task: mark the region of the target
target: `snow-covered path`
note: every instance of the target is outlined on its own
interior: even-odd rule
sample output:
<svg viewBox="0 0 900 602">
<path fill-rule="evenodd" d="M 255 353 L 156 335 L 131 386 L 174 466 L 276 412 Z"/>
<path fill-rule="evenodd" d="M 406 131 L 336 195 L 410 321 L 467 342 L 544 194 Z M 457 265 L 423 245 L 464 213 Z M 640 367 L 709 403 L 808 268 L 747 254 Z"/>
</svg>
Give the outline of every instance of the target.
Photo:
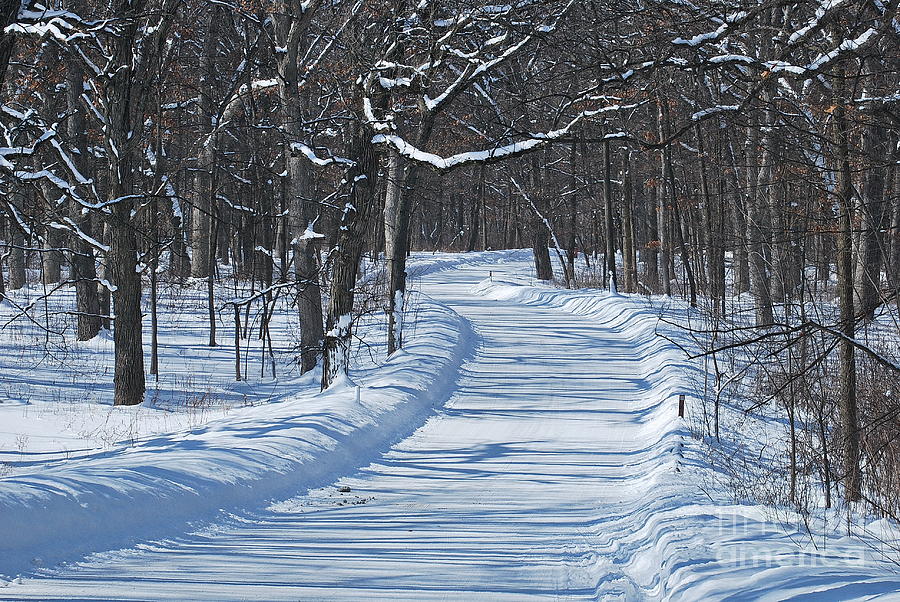
<svg viewBox="0 0 900 602">
<path fill-rule="evenodd" d="M 715 566 L 696 529 L 683 529 L 685 523 L 716 518 L 700 513 L 656 513 L 684 505 L 677 488 L 671 429 L 661 428 L 658 391 L 648 374 L 659 366 L 624 332 L 607 324 L 554 309 L 474 296 L 470 289 L 487 275 L 488 268 L 468 266 L 425 279 L 424 289 L 470 320 L 479 336 L 479 347 L 463 368 L 455 395 L 428 422 L 374 463 L 335 484 L 175 539 L 95 555 L 86 561 L 0 591 L 0 597 L 47 599 L 510 599 L 546 598 L 635 600 L 671 596 L 669 577 L 693 564 Z M 765 576 L 757 566 L 738 571 L 739 592 Z M 679 549 L 678 563 L 669 563 L 660 551 Z M 521 262 L 498 271 L 523 270 Z"/>
<path fill-rule="evenodd" d="M 594 597 L 597 583 L 587 552 L 604 544 L 591 537 L 589 527 L 601 516 L 639 504 L 647 489 L 636 485 L 651 450 L 645 450 L 640 418 L 656 401 L 644 398 L 639 356 L 623 337 L 585 319 L 546 309 L 526 309 L 514 302 L 487 302 L 471 295 L 470 288 L 486 275 L 483 267 L 441 273 L 442 285 L 429 282 L 426 290 L 470 319 L 480 335 L 478 354 L 465 365 L 457 393 L 440 413 L 375 464 L 340 483 L 351 487 L 351 494 L 338 494 L 333 488 L 279 504 L 265 514 L 237 519 L 219 530 L 128 553 L 117 552 L 45 581 L 31 581 L 19 592 L 37 597 L 233 598 L 314 597 L 331 595 L 436 598 L 493 594 L 519 600 L 530 594 Z M 338 506 L 342 500 L 366 502 Z"/>
</svg>

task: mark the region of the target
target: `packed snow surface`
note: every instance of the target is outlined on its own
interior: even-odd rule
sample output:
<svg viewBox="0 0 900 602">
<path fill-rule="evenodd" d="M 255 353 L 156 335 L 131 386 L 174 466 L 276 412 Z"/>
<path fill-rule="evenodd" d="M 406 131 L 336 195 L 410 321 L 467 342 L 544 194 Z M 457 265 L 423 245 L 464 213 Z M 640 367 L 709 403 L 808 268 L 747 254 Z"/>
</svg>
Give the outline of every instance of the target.
<svg viewBox="0 0 900 602">
<path fill-rule="evenodd" d="M 817 549 L 801 533 L 774 521 L 762 507 L 725 504 L 699 487 L 705 466 L 676 410 L 679 393 L 694 403 L 689 366 L 673 345 L 656 334 L 657 314 L 642 298 L 534 287 L 526 254 L 496 254 L 497 263 L 445 262 L 422 267 L 421 290 L 435 301 L 423 300 L 410 347 L 381 367 L 362 375 L 359 404 L 349 381 L 325 393 L 258 407 L 213 422 L 201 432 L 169 436 L 29 476 L 0 479 L 0 519 L 4 536 L 0 573 L 27 572 L 0 589 L 2 599 L 445 599 L 761 600 L 898 599 L 900 576 L 865 541 L 833 539 Z M 40 540 L 45 524 L 63 526 L 68 537 L 82 536 L 94 554 L 54 568 L 24 567 L 17 541 L 36 556 L 52 551 L 53 539 Z M 109 552 L 116 537 L 170 515 L 207 519 L 178 533 L 148 539 Z M 84 528 L 58 515 L 85 499 Z M 228 510 L 209 519 L 211 508 Z"/>
</svg>

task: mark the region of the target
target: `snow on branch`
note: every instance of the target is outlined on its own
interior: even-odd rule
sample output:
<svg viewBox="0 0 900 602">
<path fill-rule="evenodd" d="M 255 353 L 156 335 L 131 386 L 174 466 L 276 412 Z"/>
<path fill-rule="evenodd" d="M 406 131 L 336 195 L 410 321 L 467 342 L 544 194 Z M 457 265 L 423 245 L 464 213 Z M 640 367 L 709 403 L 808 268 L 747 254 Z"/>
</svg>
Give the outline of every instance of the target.
<svg viewBox="0 0 900 602">
<path fill-rule="evenodd" d="M 427 164 L 439 170 L 447 170 L 464 165 L 476 163 L 488 163 L 519 154 L 533 149 L 553 138 L 532 138 L 491 149 L 459 153 L 448 157 L 443 157 L 417 148 L 398 135 L 378 134 L 372 138 L 372 143 L 379 144 L 386 143 L 392 146 L 403 156 L 412 161 Z"/>
<path fill-rule="evenodd" d="M 398 135 L 388 134 L 376 134 L 371 141 L 375 144 L 387 144 L 394 147 L 399 154 L 412 161 L 429 165 L 439 170 L 447 170 L 466 165 L 484 163 L 492 163 L 529 152 L 568 135 L 574 126 L 586 118 L 609 112 L 616 112 L 636 108 L 644 104 L 644 102 L 626 105 L 615 105 L 584 111 L 576 116 L 563 127 L 548 132 L 532 133 L 526 139 L 488 149 L 464 152 L 445 157 L 419 149 Z M 610 139 L 627 137 L 623 132 L 605 134 L 604 138 Z"/>
<path fill-rule="evenodd" d="M 354 161 L 347 158 L 331 156 L 327 158 L 322 158 L 316 155 L 315 151 L 307 145 L 300 142 L 291 142 L 290 147 L 291 151 L 297 153 L 301 154 L 313 164 L 322 167 L 333 164 L 340 164 L 350 166 L 356 165 Z"/>
<path fill-rule="evenodd" d="M 65 231 L 72 233 L 95 248 L 105 253 L 109 252 L 110 247 L 100 242 L 83 231 L 70 217 L 62 217 L 63 224 L 55 221 L 51 221 L 48 226 L 53 229 Z"/>
<path fill-rule="evenodd" d="M 846 0 L 825 0 L 820 3 L 820 7 L 816 9 L 815 14 L 807 23 L 807 24 L 794 32 L 789 36 L 788 41 L 789 45 L 794 45 L 814 31 L 820 28 L 827 14 L 834 14 L 834 10 L 844 4 Z"/>
<path fill-rule="evenodd" d="M 706 119 L 713 115 L 722 113 L 737 112 L 742 108 L 738 105 L 720 105 L 698 111 L 692 114 L 691 121 L 696 122 Z"/>
<path fill-rule="evenodd" d="M 749 66 L 783 76 L 792 76 L 804 78 L 813 77 L 838 60 L 850 54 L 855 53 L 877 42 L 884 24 L 870 27 L 855 37 L 840 39 L 829 51 L 820 53 L 805 64 L 790 61 L 788 57 L 789 52 L 798 48 L 813 35 L 818 32 L 839 13 L 838 8 L 845 6 L 846 0 L 822 0 L 814 16 L 806 24 L 790 34 L 787 38 L 786 50 L 780 58 L 769 60 L 757 58 L 742 54 L 719 54 L 703 59 L 705 63 L 717 65 L 738 65 Z M 728 16 L 715 31 L 700 34 L 688 39 L 679 37 L 671 42 L 675 45 L 695 48 L 713 43 L 724 42 L 737 24 L 746 23 L 751 15 L 745 12 L 738 12 Z"/>
<path fill-rule="evenodd" d="M 845 39 L 839 45 L 829 52 L 822 54 L 809 64 L 806 69 L 812 71 L 818 70 L 822 67 L 826 66 L 840 56 L 845 53 L 858 50 L 864 47 L 877 32 L 876 28 L 870 28 L 855 39 Z"/>
<path fill-rule="evenodd" d="M 426 94 L 422 99 L 428 111 L 435 111 L 452 98 L 469 82 L 486 73 L 493 68 L 507 60 L 533 39 L 534 35 L 529 35 L 506 49 L 498 56 L 490 60 L 478 63 L 472 63 L 460 73 L 456 80 L 452 83 L 440 94 L 432 99 Z M 500 38 L 486 42 L 486 46 L 496 44 Z"/>
<path fill-rule="evenodd" d="M 687 39 L 679 37 L 672 40 L 672 45 L 681 46 L 697 47 L 705 44 L 715 42 L 721 39 L 737 25 L 741 24 L 747 20 L 750 14 L 744 11 L 739 11 L 726 16 L 725 20 L 715 31 L 699 34 Z"/>
<path fill-rule="evenodd" d="M 74 40 L 89 37 L 96 31 L 106 28 L 110 21 L 87 21 L 74 12 L 63 10 L 50 10 L 40 5 L 36 5 L 32 8 L 22 8 L 15 22 L 7 26 L 2 33 L 13 35 L 28 35 L 40 38 L 52 38 L 59 42 L 66 44 Z"/>
<path fill-rule="evenodd" d="M 887 104 L 900 102 L 900 92 L 888 95 L 875 97 L 869 96 L 860 96 L 853 101 L 860 104 L 870 103 L 879 104 Z"/>
</svg>

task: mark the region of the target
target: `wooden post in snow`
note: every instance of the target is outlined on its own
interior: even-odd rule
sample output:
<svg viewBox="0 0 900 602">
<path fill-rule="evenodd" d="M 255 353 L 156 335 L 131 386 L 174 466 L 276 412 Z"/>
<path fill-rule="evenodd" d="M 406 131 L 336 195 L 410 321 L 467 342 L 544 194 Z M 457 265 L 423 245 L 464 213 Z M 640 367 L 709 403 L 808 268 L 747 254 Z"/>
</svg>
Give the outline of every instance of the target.
<svg viewBox="0 0 900 602">
<path fill-rule="evenodd" d="M 235 361 L 235 381 L 242 381 L 241 370 L 240 341 L 241 326 L 240 313 L 240 307 L 236 302 L 234 305 L 234 318 L 235 328 L 234 339 Z"/>
</svg>

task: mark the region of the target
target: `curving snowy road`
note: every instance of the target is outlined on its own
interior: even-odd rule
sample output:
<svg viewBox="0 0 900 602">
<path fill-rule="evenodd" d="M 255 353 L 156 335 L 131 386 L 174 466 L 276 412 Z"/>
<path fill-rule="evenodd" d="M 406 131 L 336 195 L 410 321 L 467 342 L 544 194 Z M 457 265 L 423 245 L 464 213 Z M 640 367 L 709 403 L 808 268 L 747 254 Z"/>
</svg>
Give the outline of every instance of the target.
<svg viewBox="0 0 900 602">
<path fill-rule="evenodd" d="M 682 434 L 673 420 L 672 387 L 648 342 L 615 312 L 605 320 L 563 311 L 548 304 L 476 296 L 471 289 L 492 270 L 495 277 L 509 277 L 528 268 L 522 262 L 500 267 L 465 267 L 425 278 L 422 289 L 469 319 L 479 337 L 476 352 L 464 363 L 456 391 L 448 403 L 415 432 L 374 463 L 335 484 L 178 538 L 96 555 L 83 562 L 0 590 L 0 597 L 48 599 L 510 599 L 624 599 L 743 597 L 788 597 L 793 577 L 816 575 L 815 568 L 783 573 L 784 562 L 761 568 L 722 554 L 722 546 L 757 541 L 766 533 L 762 519 L 733 508 L 700 508 L 692 484 L 679 471 Z M 857 595 L 888 593 L 899 583 L 883 575 L 872 581 L 864 567 L 848 570 L 838 582 L 863 588 L 842 591 Z M 766 553 L 788 557 L 796 551 L 787 537 L 771 531 Z M 749 523 L 738 533 L 720 529 L 737 515 Z M 795 592 L 808 594 L 824 583 L 805 580 Z M 713 574 L 716 589 L 703 589 Z"/>
</svg>

